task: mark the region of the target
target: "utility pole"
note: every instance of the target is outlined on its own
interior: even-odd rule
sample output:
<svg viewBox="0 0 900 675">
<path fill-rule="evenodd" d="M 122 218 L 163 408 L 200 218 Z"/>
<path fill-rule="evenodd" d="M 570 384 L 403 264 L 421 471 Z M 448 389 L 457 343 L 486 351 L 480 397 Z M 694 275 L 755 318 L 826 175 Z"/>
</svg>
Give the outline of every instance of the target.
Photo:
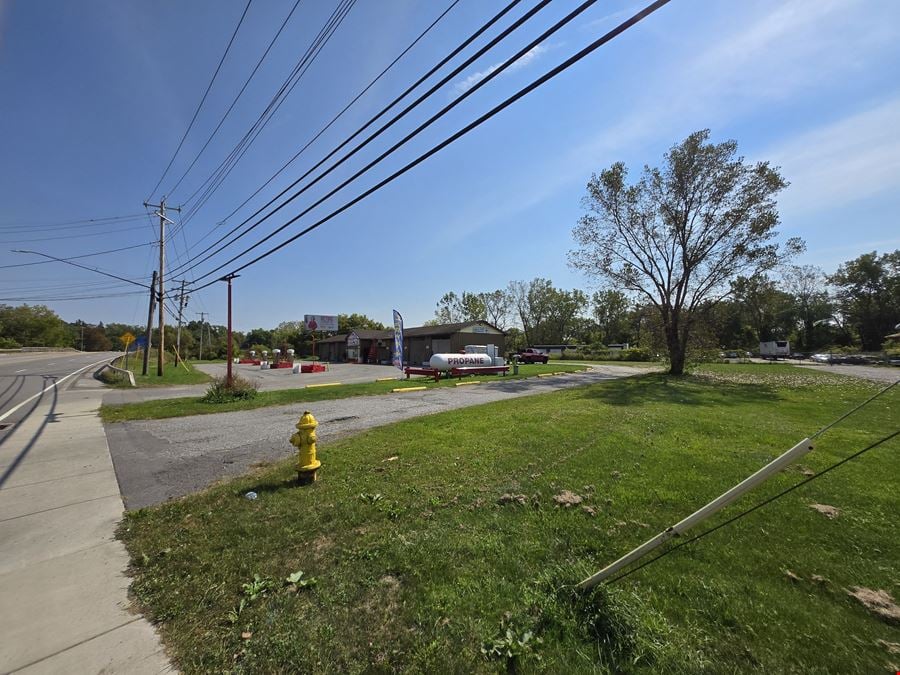
<svg viewBox="0 0 900 675">
<path fill-rule="evenodd" d="M 181 333 L 183 315 L 183 311 L 186 304 L 184 290 L 186 281 L 182 279 L 179 300 L 178 325 L 176 336 L 176 364 L 182 360 L 181 355 L 180 337 Z"/>
<path fill-rule="evenodd" d="M 175 223 L 166 217 L 166 205 L 165 196 L 162 196 L 159 206 L 144 202 L 145 207 L 153 207 L 158 209 L 157 214 L 160 219 L 160 240 L 158 277 L 159 297 L 158 319 L 159 331 L 159 340 L 157 366 L 157 376 L 162 377 L 164 373 L 164 351 L 165 345 L 164 326 L 164 296 L 165 298 L 164 285 L 165 245 L 165 226 L 166 222 Z M 172 210 L 180 212 L 180 208 L 172 207 Z"/>
<path fill-rule="evenodd" d="M 232 280 L 240 275 L 231 274 L 219 280 L 227 282 L 228 289 L 227 292 L 228 314 L 227 323 L 227 365 L 226 386 L 231 389 L 233 382 L 233 371 L 232 367 L 233 363 L 232 325 Z"/>
<path fill-rule="evenodd" d="M 148 375 L 149 359 L 149 355 L 152 339 L 152 324 L 156 298 L 156 285 L 157 273 L 154 269 L 150 289 L 150 298 L 146 334 L 146 344 L 144 350 L 142 368 L 142 376 Z"/>
<path fill-rule="evenodd" d="M 200 339 L 199 356 L 199 360 L 202 360 L 202 354 L 203 334 L 204 322 L 205 316 L 209 313 L 203 312 L 197 312 L 201 316 Z"/>
</svg>

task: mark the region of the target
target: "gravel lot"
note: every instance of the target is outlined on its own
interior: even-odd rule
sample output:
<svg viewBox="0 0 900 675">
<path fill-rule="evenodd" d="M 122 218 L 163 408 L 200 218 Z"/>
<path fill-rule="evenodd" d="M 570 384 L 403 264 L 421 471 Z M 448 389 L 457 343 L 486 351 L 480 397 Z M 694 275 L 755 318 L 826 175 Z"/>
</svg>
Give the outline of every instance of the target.
<svg viewBox="0 0 900 675">
<path fill-rule="evenodd" d="M 122 495 L 128 509 L 140 508 L 197 491 L 224 477 L 240 474 L 257 463 L 278 460 L 294 453 L 288 440 L 300 415 L 308 408 L 320 422 L 317 432 L 326 457 L 328 441 L 367 429 L 414 417 L 485 403 L 558 390 L 648 372 L 644 369 L 615 366 L 595 366 L 591 372 L 550 377 L 496 382 L 474 386 L 446 388 L 402 394 L 391 394 L 264 408 L 255 410 L 178 418 L 106 424 L 106 432 Z"/>
</svg>

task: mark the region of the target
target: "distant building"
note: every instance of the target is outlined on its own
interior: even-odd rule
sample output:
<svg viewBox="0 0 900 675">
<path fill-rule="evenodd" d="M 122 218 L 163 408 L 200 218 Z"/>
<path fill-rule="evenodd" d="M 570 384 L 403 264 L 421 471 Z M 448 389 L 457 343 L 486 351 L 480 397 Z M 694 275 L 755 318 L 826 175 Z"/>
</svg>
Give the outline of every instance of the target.
<svg viewBox="0 0 900 675">
<path fill-rule="evenodd" d="M 560 356 L 567 350 L 574 351 L 582 351 L 588 348 L 590 345 L 578 344 L 540 344 L 536 345 L 533 345 L 533 348 L 541 352 L 549 355 Z"/>
<path fill-rule="evenodd" d="M 471 321 L 462 323 L 404 328 L 404 363 L 415 365 L 426 363 L 434 353 L 454 353 L 463 351 L 466 345 L 496 345 L 500 354 L 505 352 L 505 333 L 486 321 Z M 335 335 L 317 342 L 316 352 L 320 359 L 335 362 L 390 364 L 392 359 L 393 339 L 393 330 L 352 329 L 349 333 Z"/>
</svg>

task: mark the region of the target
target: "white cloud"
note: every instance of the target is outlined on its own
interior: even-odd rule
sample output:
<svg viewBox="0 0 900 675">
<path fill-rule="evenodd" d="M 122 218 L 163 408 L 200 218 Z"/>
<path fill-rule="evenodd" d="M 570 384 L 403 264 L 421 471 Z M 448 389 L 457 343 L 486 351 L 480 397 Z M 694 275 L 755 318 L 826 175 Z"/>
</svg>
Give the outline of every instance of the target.
<svg viewBox="0 0 900 675">
<path fill-rule="evenodd" d="M 492 65 L 482 71 L 476 71 L 468 75 L 464 79 L 454 83 L 454 88 L 457 94 L 463 93 L 488 76 L 500 68 L 506 62 L 501 62 Z M 548 50 L 544 45 L 540 44 L 529 50 L 507 68 L 503 74 L 514 72 L 527 66 L 537 59 Z"/>
<path fill-rule="evenodd" d="M 860 10 L 858 0 L 795 0 L 788 2 L 762 2 L 749 17 L 728 17 L 726 25 L 705 26 L 695 43 L 709 47 L 667 54 L 657 60 L 639 89 L 619 95 L 618 100 L 625 103 L 604 116 L 583 142 L 561 149 L 536 167 L 526 166 L 508 176 L 508 182 L 520 186 L 515 194 L 494 193 L 481 204 L 470 204 L 455 216 L 453 226 L 470 234 L 534 208 L 560 192 L 586 182 L 591 172 L 620 159 L 635 158 L 652 162 L 663 138 L 667 145 L 699 128 L 712 127 L 715 140 L 724 138 L 718 129 L 748 119 L 769 119 L 772 105 L 802 105 L 810 94 L 819 96 L 881 64 L 887 46 L 900 35 L 900 23 Z M 783 215 L 799 209 L 827 213 L 831 206 L 900 187 L 900 101 L 899 97 L 823 125 L 821 113 L 814 118 L 819 124 L 768 148 L 741 148 L 746 152 L 780 166 L 791 184 L 779 201 Z M 771 127 L 770 139 L 783 135 L 777 124 Z M 468 88 L 492 70 L 474 74 Z"/>
<path fill-rule="evenodd" d="M 900 95 L 884 103 L 806 132 L 760 154 L 782 168 L 782 172 L 791 183 L 780 202 L 784 210 L 794 212 L 816 211 L 826 207 L 836 207 L 892 190 L 900 189 L 900 136 L 897 132 L 900 127 Z"/>
</svg>

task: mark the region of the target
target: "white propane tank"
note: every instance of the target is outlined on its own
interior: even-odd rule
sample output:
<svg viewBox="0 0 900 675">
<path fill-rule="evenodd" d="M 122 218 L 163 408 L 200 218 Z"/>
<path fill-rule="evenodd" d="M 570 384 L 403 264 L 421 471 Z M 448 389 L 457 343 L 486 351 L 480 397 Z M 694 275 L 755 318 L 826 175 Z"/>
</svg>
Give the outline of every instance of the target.
<svg viewBox="0 0 900 675">
<path fill-rule="evenodd" d="M 436 370 L 445 371 L 455 368 L 469 368 L 488 367 L 493 366 L 493 359 L 486 354 L 436 354 L 432 355 L 429 361 L 429 366 Z"/>
</svg>

